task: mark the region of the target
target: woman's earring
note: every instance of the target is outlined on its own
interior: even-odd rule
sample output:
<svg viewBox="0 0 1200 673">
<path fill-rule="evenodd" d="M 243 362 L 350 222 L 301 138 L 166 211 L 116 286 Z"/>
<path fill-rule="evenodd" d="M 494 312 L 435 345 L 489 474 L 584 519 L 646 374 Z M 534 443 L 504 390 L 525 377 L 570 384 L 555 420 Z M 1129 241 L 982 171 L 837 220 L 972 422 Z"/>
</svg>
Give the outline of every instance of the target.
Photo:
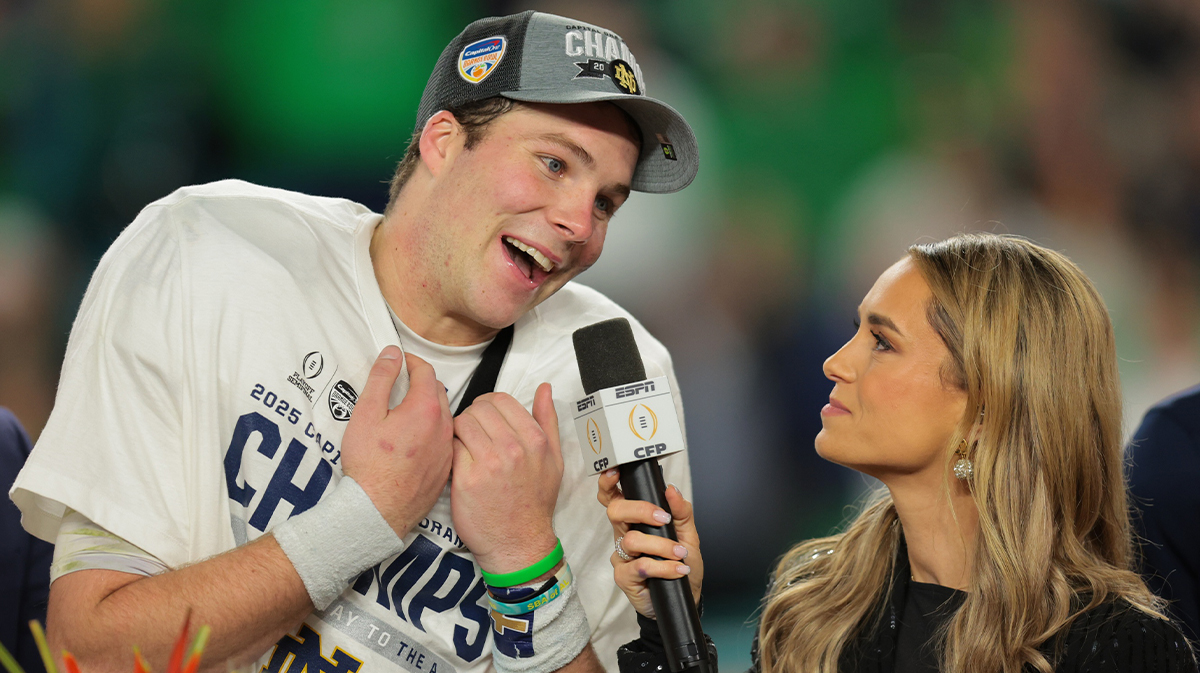
<svg viewBox="0 0 1200 673">
<path fill-rule="evenodd" d="M 973 463 L 967 456 L 961 447 L 954 452 L 958 458 L 953 467 L 953 471 L 957 479 L 964 481 L 969 480 L 973 477 Z M 962 446 L 966 446 L 965 439 Z"/>
</svg>

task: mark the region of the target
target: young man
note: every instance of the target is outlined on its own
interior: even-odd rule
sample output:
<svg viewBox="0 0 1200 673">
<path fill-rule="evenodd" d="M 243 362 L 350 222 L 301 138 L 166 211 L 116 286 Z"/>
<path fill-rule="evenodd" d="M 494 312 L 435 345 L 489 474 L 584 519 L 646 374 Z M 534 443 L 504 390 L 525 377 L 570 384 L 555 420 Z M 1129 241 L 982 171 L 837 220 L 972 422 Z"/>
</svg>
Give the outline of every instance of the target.
<svg viewBox="0 0 1200 673">
<path fill-rule="evenodd" d="M 127 670 L 134 643 L 161 665 L 187 610 L 213 630 L 204 660 L 215 669 L 254 661 L 269 673 L 386 671 L 532 671 L 612 669 L 617 646 L 637 633 L 632 614 L 607 575 L 612 539 L 569 420 L 581 390 L 569 337 L 575 328 L 625 313 L 593 291 L 566 283 L 598 259 L 609 220 L 632 189 L 662 193 L 686 187 L 697 168 L 695 140 L 686 122 L 666 105 L 646 97 L 639 67 L 618 36 L 601 28 L 545 14 L 529 13 L 472 23 L 443 52 L 422 98 L 413 145 L 398 171 L 385 217 L 345 201 L 307 196 L 230 181 L 181 190 L 145 209 L 101 260 L 72 331 L 55 410 L 12 494 L 31 533 L 57 542 L 49 616 L 51 644 L 71 650 L 89 673 Z M 665 349 L 635 325 L 649 376 L 673 376 Z M 677 459 L 666 464 L 667 478 L 688 487 L 687 463 Z"/>
</svg>

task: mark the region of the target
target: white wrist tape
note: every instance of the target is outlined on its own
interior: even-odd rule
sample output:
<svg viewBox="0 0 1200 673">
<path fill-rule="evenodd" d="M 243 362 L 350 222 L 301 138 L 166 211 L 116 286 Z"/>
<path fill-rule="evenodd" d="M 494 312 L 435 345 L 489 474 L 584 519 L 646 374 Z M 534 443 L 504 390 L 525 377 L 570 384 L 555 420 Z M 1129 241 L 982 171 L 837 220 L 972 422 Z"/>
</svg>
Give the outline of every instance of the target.
<svg viewBox="0 0 1200 673">
<path fill-rule="evenodd" d="M 520 615 L 505 615 L 492 611 L 493 631 L 493 666 L 500 673 L 550 673 L 563 667 L 575 659 L 590 641 L 590 630 L 585 611 L 572 581 L 563 591 L 559 598 L 531 612 Z"/>
<path fill-rule="evenodd" d="M 404 543 L 378 511 L 368 496 L 352 478 L 344 475 L 333 491 L 311 509 L 289 519 L 272 530 L 274 537 L 300 576 L 316 609 L 325 609 L 365 570 L 403 550 Z"/>
</svg>

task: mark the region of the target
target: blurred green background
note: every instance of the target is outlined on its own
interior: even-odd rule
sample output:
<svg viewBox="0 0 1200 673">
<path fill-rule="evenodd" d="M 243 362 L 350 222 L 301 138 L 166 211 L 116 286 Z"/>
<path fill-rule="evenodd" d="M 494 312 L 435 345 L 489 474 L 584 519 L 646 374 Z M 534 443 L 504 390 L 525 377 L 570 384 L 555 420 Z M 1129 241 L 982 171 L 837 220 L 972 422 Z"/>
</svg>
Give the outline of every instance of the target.
<svg viewBox="0 0 1200 673">
<path fill-rule="evenodd" d="M 772 561 L 793 541 L 831 531 L 866 486 L 862 478 L 816 459 L 811 444 L 829 388 L 820 363 L 850 335 L 853 309 L 874 278 L 913 243 L 968 230 L 1018 233 L 1067 253 L 1097 282 L 1116 324 L 1129 431 L 1152 402 L 1200 380 L 1200 3 L 1182 0 L 717 0 L 502 2 L 385 0 L 2 0 L 0 15 L 0 404 L 12 409 L 36 438 L 49 412 L 69 328 L 91 271 L 106 247 L 143 206 L 183 185 L 231 177 L 384 207 L 387 181 L 404 149 L 424 82 L 441 49 L 470 19 L 534 8 L 604 25 L 625 37 L 644 69 L 650 94 L 675 105 L 693 123 L 701 144 L 702 172 L 691 188 L 670 196 L 635 195 L 613 225 L 602 261 L 581 278 L 630 308 L 673 351 L 684 396 L 698 513 L 708 566 L 708 619 L 730 671 L 746 661 L 754 611 Z"/>
</svg>

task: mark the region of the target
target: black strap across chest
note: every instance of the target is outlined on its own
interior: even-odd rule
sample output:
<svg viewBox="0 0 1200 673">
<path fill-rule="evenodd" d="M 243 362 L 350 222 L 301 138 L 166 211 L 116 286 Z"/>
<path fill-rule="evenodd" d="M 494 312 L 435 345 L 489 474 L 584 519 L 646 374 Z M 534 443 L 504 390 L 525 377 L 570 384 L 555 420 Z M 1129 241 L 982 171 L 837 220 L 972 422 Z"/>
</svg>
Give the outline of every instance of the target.
<svg viewBox="0 0 1200 673">
<path fill-rule="evenodd" d="M 458 416 L 470 406 L 478 396 L 494 391 L 499 373 L 513 338 L 514 329 L 511 325 L 499 331 L 484 352 L 480 363 L 473 373 L 454 416 Z"/>
</svg>

